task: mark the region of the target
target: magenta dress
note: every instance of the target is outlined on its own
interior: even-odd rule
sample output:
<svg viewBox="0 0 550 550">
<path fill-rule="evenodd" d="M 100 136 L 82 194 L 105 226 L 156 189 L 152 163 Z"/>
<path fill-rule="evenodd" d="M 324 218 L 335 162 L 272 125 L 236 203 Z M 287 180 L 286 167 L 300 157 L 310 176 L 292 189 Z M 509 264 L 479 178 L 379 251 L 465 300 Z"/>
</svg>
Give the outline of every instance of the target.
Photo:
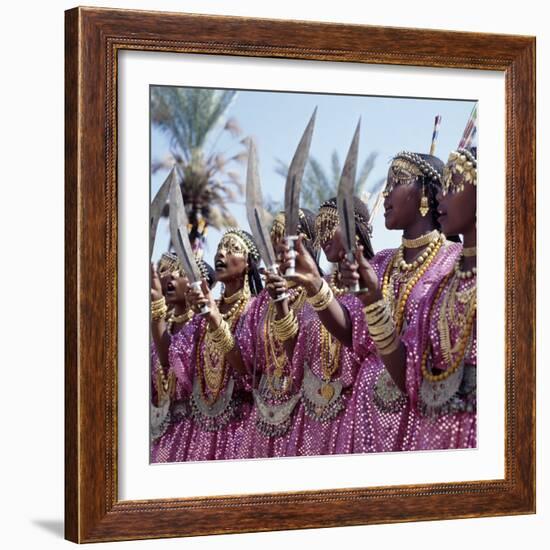
<svg viewBox="0 0 550 550">
<path fill-rule="evenodd" d="M 226 372 L 216 400 L 201 377 L 206 352 L 204 338 L 208 321 L 203 317 L 197 316 L 172 338 L 169 351 L 169 363 L 177 378 L 176 391 L 176 398 L 180 397 L 188 405 L 185 409 L 181 407 L 179 420 L 171 425 L 164 435 L 154 441 L 151 451 L 151 462 L 175 462 L 229 459 L 234 457 L 235 439 L 242 430 L 247 417 L 250 413 L 251 403 L 250 395 L 246 390 L 246 381 L 226 363 Z M 237 323 L 234 333 L 237 338 L 242 325 L 244 314 Z M 254 298 L 249 301 L 248 308 L 253 304 Z"/>
<path fill-rule="evenodd" d="M 352 452 L 354 427 L 358 420 L 352 398 L 353 388 L 362 360 L 354 351 L 352 346 L 346 347 L 342 344 L 338 348 L 330 350 L 326 340 L 327 334 L 315 311 L 307 303 L 303 309 L 303 315 L 293 359 L 294 369 L 303 371 L 302 395 L 295 414 L 293 431 L 299 436 L 289 442 L 286 453 L 290 456 L 345 454 Z M 357 333 L 365 328 L 364 315 L 361 303 L 355 296 L 348 294 L 336 298 L 348 313 L 354 334 L 354 341 L 364 340 L 365 334 Z M 328 378 L 326 372 L 334 371 Z"/>
<path fill-rule="evenodd" d="M 238 344 L 249 375 L 249 387 L 254 397 L 254 405 L 243 430 L 236 435 L 234 454 L 234 458 L 251 458 L 282 457 L 291 455 L 302 438 L 302 433 L 294 421 L 295 412 L 301 396 L 302 370 L 289 361 L 282 345 L 277 342 L 271 345 L 266 340 L 266 320 L 272 302 L 268 292 L 265 288 L 257 298 L 253 306 L 249 308 L 243 320 L 243 324 L 238 336 Z M 276 352 L 282 373 L 278 378 L 274 376 L 275 363 L 274 354 Z M 304 307 L 300 307 L 296 312 L 298 323 L 302 323 Z M 297 288 L 289 292 L 298 292 Z"/>
<path fill-rule="evenodd" d="M 476 277 L 465 280 L 455 280 L 457 294 L 449 291 L 452 281 L 447 281 L 442 291 L 436 286 L 424 302 L 416 326 L 411 326 L 404 337 L 407 353 L 407 369 L 406 384 L 412 412 L 411 418 L 406 431 L 403 444 L 404 450 L 418 450 L 475 448 L 477 443 L 476 402 L 476 381 L 477 347 L 475 311 L 467 301 L 476 291 Z M 421 366 L 424 353 L 427 357 L 426 365 L 430 373 L 434 368 L 436 374 L 444 372 L 453 366 L 457 366 L 445 380 L 431 381 L 423 376 Z M 463 360 L 459 362 L 460 354 L 455 348 L 465 338 L 466 346 Z M 466 334 L 463 321 L 469 316 L 473 317 L 473 326 Z M 447 314 L 441 307 L 447 303 Z M 456 317 L 463 319 L 457 324 Z M 442 336 L 446 342 L 442 345 Z"/>
<path fill-rule="evenodd" d="M 381 360 L 366 328 L 356 331 L 367 335 L 363 341 L 354 340 L 354 349 L 357 355 L 364 358 L 354 390 L 354 405 L 358 419 L 356 423 L 354 433 L 353 452 L 357 453 L 403 451 L 403 443 L 409 424 L 415 422 L 416 414 L 412 409 L 407 396 L 396 386 Z M 461 244 L 447 242 L 440 250 L 426 271 L 412 289 L 406 304 L 403 331 L 409 333 L 415 330 L 415 320 L 427 295 L 452 268 L 461 250 Z M 381 284 L 385 272 L 396 250 L 386 249 L 375 255 L 371 262 Z M 400 289 L 397 284 L 392 290 L 395 297 L 399 294 Z M 366 326 L 366 319 L 363 314 L 362 321 Z"/>
</svg>

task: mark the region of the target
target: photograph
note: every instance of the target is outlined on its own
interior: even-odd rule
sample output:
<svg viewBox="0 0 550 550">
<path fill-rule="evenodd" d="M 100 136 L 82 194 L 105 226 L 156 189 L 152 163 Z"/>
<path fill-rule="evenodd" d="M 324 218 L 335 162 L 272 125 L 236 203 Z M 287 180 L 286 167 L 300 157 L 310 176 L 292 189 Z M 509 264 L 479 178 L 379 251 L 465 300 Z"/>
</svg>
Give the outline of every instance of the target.
<svg viewBox="0 0 550 550">
<path fill-rule="evenodd" d="M 150 463 L 166 463 L 465 449 L 477 449 L 477 293 L 476 288 L 478 105 L 476 98 L 431 98 L 149 85 L 150 200 L 150 266 L 145 265 L 150 282 Z"/>
</svg>

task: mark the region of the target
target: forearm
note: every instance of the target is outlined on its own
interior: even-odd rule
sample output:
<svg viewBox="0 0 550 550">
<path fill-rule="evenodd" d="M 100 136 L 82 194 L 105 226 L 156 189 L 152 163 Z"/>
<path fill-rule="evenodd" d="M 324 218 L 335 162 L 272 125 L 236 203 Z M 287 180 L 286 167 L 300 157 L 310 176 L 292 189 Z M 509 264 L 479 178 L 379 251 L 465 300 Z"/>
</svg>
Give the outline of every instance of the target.
<svg viewBox="0 0 550 550">
<path fill-rule="evenodd" d="M 275 302 L 275 319 L 280 320 L 287 316 L 290 312 L 290 308 L 287 299 Z M 298 333 L 297 331 L 294 335 L 287 338 L 283 341 L 283 346 L 286 354 L 290 362 L 292 359 L 297 339 Z"/>
<path fill-rule="evenodd" d="M 320 321 L 331 334 L 347 347 L 352 347 L 352 324 L 346 309 L 339 303 L 337 299 L 333 296 L 329 303 L 322 309 L 316 311 Z M 308 297 L 315 299 L 321 289 L 324 280 L 320 278 L 311 283 L 306 289 Z"/>
<path fill-rule="evenodd" d="M 231 367 L 241 375 L 245 375 L 247 372 L 238 343 L 233 334 L 232 336 L 234 343 L 233 347 L 226 353 L 225 358 Z M 213 332 L 219 329 L 224 321 L 221 315 L 217 309 L 212 309 L 208 319 L 208 330 Z"/>
<path fill-rule="evenodd" d="M 164 319 L 157 320 L 153 320 L 151 324 L 151 330 L 154 344 L 157 351 L 157 355 L 160 363 L 164 367 L 168 366 L 168 355 L 170 343 L 170 337 L 168 333 L 166 323 Z"/>
</svg>

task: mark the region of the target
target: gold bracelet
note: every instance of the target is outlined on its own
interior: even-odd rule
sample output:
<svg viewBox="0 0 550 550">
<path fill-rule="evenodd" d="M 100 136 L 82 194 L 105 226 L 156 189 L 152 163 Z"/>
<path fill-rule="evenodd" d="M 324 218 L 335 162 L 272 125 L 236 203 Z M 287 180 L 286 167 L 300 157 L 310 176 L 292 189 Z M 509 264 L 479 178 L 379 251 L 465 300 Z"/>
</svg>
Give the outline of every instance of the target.
<svg viewBox="0 0 550 550">
<path fill-rule="evenodd" d="M 297 333 L 299 329 L 299 325 L 293 310 L 290 310 L 283 318 L 278 320 L 276 319 L 272 320 L 273 326 L 273 330 L 276 337 L 279 341 L 283 342 L 289 339 L 294 337 Z"/>
<path fill-rule="evenodd" d="M 391 343 L 386 346 L 382 348 L 377 347 L 378 351 L 380 355 L 388 355 L 392 353 L 396 350 L 397 350 L 401 341 L 397 334 L 396 334 L 394 339 L 391 342 Z"/>
<path fill-rule="evenodd" d="M 207 332 L 208 341 L 213 347 L 217 348 L 216 352 L 222 355 L 225 355 L 232 350 L 235 344 L 235 341 L 230 329 L 229 325 L 224 319 L 221 324 L 217 328 L 212 331 L 208 327 Z"/>
<path fill-rule="evenodd" d="M 164 304 L 151 309 L 151 318 L 154 322 L 155 321 L 161 320 L 165 318 L 168 311 L 168 309 L 165 303 Z"/>
<path fill-rule="evenodd" d="M 379 309 L 385 309 L 387 305 L 387 303 L 383 297 L 375 302 L 366 306 L 363 308 L 366 315 L 367 314 L 368 314 L 375 311 Z"/>
<path fill-rule="evenodd" d="M 321 311 L 327 308 L 334 297 L 333 291 L 325 280 L 323 280 L 321 287 L 317 294 L 312 297 L 307 297 L 307 299 L 310 304 L 315 311 Z"/>
<path fill-rule="evenodd" d="M 151 302 L 151 308 L 152 310 L 157 309 L 159 309 L 165 306 L 166 304 L 165 297 L 163 296 L 157 300 Z"/>
</svg>

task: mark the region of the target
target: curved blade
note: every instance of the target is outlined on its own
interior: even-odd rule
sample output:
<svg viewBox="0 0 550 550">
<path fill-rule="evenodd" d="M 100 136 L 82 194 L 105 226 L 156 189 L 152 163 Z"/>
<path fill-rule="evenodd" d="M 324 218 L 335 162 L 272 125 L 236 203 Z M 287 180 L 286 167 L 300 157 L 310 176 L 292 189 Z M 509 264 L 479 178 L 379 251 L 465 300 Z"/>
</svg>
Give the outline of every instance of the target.
<svg viewBox="0 0 550 550">
<path fill-rule="evenodd" d="M 353 199 L 357 165 L 360 127 L 360 121 L 359 119 L 346 159 L 343 169 L 338 188 L 337 201 L 338 212 L 345 246 L 347 252 L 353 251 L 355 247 L 355 235 L 354 204 Z"/>
<path fill-rule="evenodd" d="M 179 179 L 175 170 L 174 170 L 171 177 L 169 199 L 170 197 L 170 215 L 169 215 L 171 239 L 175 250 L 191 283 L 201 280 L 201 274 L 196 262 L 188 234 L 188 220 L 179 183 Z"/>
<path fill-rule="evenodd" d="M 315 108 L 297 148 L 288 171 L 285 189 L 285 234 L 289 236 L 297 234 L 299 222 L 299 204 L 301 183 L 309 154 L 317 109 Z"/>
<path fill-rule="evenodd" d="M 170 182 L 174 171 L 177 168 L 174 166 L 161 186 L 155 196 L 150 207 L 150 255 L 152 255 L 155 241 L 158 224 L 163 210 L 167 202 L 170 189 Z"/>
<path fill-rule="evenodd" d="M 249 148 L 246 185 L 246 204 L 247 218 L 254 238 L 262 258 L 266 266 L 269 267 L 275 263 L 275 256 L 274 251 L 265 221 L 262 193 L 260 183 L 258 162 L 255 144 L 250 139 Z"/>
</svg>

